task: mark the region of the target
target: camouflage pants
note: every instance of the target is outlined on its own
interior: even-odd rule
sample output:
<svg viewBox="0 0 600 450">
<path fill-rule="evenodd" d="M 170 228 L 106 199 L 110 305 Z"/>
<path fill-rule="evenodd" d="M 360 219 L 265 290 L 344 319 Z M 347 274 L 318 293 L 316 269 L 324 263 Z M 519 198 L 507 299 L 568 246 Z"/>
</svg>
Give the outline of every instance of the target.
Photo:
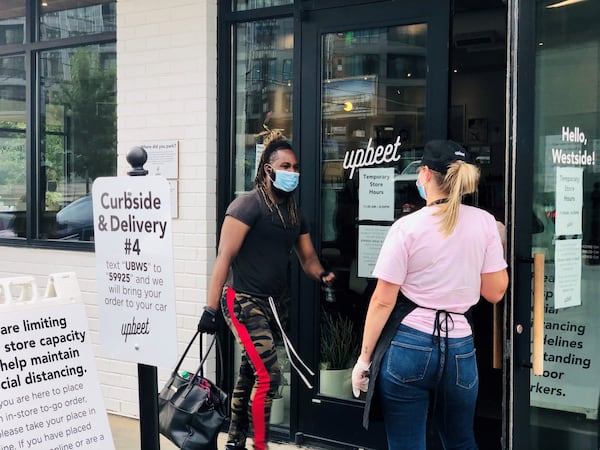
<svg viewBox="0 0 600 450">
<path fill-rule="evenodd" d="M 275 347 L 273 314 L 266 299 L 236 292 L 227 286 L 221 299 L 221 307 L 225 320 L 242 349 L 242 355 L 238 378 L 231 397 L 231 420 L 228 441 L 244 448 L 251 422 L 254 434 L 254 449 L 264 450 L 268 441 L 268 429 L 272 399 L 277 392 L 281 375 Z"/>
</svg>

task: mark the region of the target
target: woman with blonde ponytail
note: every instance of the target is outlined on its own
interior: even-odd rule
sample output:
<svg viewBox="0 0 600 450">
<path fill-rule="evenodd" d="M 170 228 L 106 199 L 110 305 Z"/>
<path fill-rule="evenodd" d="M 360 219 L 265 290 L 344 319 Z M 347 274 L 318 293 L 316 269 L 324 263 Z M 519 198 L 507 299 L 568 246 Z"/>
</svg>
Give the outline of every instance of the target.
<svg viewBox="0 0 600 450">
<path fill-rule="evenodd" d="M 479 208 L 462 204 L 463 197 L 476 191 L 480 176 L 478 167 L 470 162 L 466 150 L 454 141 L 436 140 L 426 143 L 416 185 L 420 194 L 426 201 L 425 207 L 396 221 L 390 229 L 380 252 L 373 274 L 378 280 L 367 313 L 360 356 L 353 370 L 352 381 L 354 394 L 358 396 L 361 390 L 367 392 L 363 423 L 367 428 L 370 420 L 383 416 L 390 450 L 425 450 L 428 419 L 437 432 L 444 448 L 461 449 L 476 449 L 473 424 L 478 387 L 478 376 L 469 311 L 482 297 L 494 304 L 502 299 L 508 284 L 508 278 L 501 239 L 495 218 Z"/>
</svg>

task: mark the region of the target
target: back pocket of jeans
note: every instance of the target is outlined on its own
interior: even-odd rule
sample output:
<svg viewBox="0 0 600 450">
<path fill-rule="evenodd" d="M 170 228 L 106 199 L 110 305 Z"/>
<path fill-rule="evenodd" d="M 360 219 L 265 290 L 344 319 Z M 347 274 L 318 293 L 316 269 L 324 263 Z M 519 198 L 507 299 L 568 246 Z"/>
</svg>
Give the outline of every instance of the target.
<svg viewBox="0 0 600 450">
<path fill-rule="evenodd" d="M 476 353 L 474 348 L 471 352 L 459 355 L 455 355 L 456 365 L 456 382 L 457 386 L 467 389 L 471 389 L 478 381 L 478 376 L 476 360 Z"/>
<path fill-rule="evenodd" d="M 429 363 L 431 359 L 432 349 L 428 347 L 423 347 L 400 342 L 392 342 L 389 349 L 387 369 L 389 375 L 401 382 L 409 383 L 422 380 L 425 376 Z"/>
</svg>

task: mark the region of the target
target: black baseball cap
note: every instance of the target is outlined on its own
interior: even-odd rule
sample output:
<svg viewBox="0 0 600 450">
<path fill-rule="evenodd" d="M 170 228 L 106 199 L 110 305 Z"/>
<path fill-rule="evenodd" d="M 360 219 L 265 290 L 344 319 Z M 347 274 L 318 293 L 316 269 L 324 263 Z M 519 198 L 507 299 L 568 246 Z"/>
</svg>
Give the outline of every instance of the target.
<svg viewBox="0 0 600 450">
<path fill-rule="evenodd" d="M 456 142 L 449 140 L 431 140 L 425 144 L 423 155 L 421 162 L 421 166 L 425 165 L 432 169 L 445 175 L 450 164 L 456 161 L 463 161 L 470 162 L 466 149 Z"/>
</svg>

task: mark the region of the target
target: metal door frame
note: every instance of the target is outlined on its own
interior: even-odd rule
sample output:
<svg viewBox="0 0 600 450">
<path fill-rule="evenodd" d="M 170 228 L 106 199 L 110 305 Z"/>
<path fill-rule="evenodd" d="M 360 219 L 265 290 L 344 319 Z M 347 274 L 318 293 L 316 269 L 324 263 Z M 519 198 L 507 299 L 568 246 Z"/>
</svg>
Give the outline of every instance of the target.
<svg viewBox="0 0 600 450">
<path fill-rule="evenodd" d="M 508 0 L 507 93 L 507 145 L 506 190 L 508 226 L 508 254 L 510 285 L 507 297 L 505 329 L 507 329 L 505 383 L 505 424 L 504 429 L 505 449 L 529 448 L 529 396 L 531 363 L 530 352 L 531 331 L 530 322 L 531 318 L 532 238 L 532 218 L 533 174 L 535 55 L 535 3 L 522 0 Z"/>
</svg>

